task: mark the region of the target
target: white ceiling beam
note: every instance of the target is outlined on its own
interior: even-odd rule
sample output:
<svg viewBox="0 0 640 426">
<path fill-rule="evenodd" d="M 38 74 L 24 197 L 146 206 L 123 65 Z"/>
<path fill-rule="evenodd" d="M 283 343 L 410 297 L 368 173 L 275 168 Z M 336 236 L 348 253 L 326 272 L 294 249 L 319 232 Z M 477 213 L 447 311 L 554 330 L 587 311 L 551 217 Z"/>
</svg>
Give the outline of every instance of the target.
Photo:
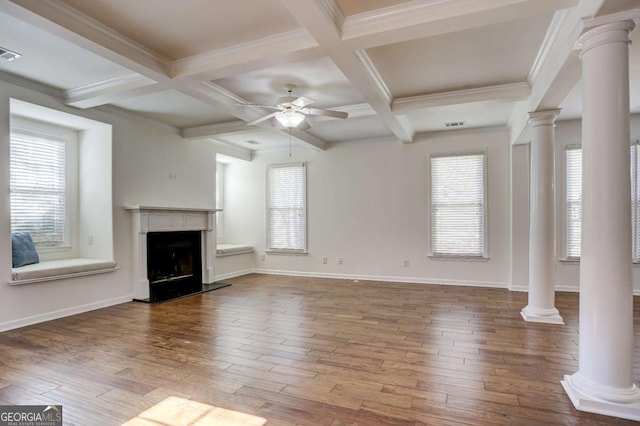
<svg viewBox="0 0 640 426">
<path fill-rule="evenodd" d="M 566 13 L 555 32 L 555 36 L 549 42 L 549 46 L 545 46 L 545 52 L 538 62 L 534 80 L 530 82 L 531 86 L 531 96 L 525 101 L 517 103 L 512 112 L 509 120 L 510 132 L 510 139 L 512 144 L 527 143 L 524 139 L 528 122 L 528 113 L 543 109 L 558 108 L 562 102 L 580 80 L 581 76 L 581 66 L 575 50 L 575 45 L 577 37 L 576 28 L 581 24 L 582 19 L 595 16 L 605 3 L 610 2 L 614 3 L 618 0 L 581 0 L 577 6 Z"/>
<path fill-rule="evenodd" d="M 37 1 L 23 0 L 0 1 L 0 10 L 46 31 L 141 75 L 159 82 L 168 80 L 170 71 L 170 61 L 147 48 L 123 36 L 112 29 L 85 15 L 59 0 L 41 0 Z"/>
<path fill-rule="evenodd" d="M 395 99 L 392 104 L 392 111 L 395 113 L 401 113 L 412 110 L 430 108 L 448 105 L 462 104 L 485 101 L 519 101 L 527 99 L 531 92 L 531 88 L 527 82 L 514 83 L 506 84 L 443 92 Z"/>
<path fill-rule="evenodd" d="M 245 121 L 239 120 L 237 121 L 186 128 L 182 129 L 181 134 L 183 139 L 196 139 L 206 137 L 212 137 L 218 135 L 246 133 L 254 132 L 256 130 L 250 126 L 247 126 Z"/>
<path fill-rule="evenodd" d="M 246 148 L 233 144 L 223 141 L 218 140 L 213 138 L 205 139 L 205 140 L 213 142 L 216 146 L 216 150 L 218 154 L 222 154 L 231 157 L 237 158 L 246 161 L 252 161 L 253 157 L 253 152 Z"/>
<path fill-rule="evenodd" d="M 470 29 L 531 16 L 536 16 L 575 6 L 579 0 L 445 0 L 441 1 L 413 1 L 346 17 L 342 29 L 342 40 L 353 48 L 368 48 Z"/>
<path fill-rule="evenodd" d="M 209 79 L 221 78 L 230 75 L 228 70 L 232 69 L 237 72 L 243 72 L 237 68 L 247 64 L 253 64 L 244 70 L 256 70 L 255 65 L 275 58 L 297 54 L 304 58 L 308 57 L 310 52 L 312 57 L 318 57 L 322 53 L 317 49 L 318 44 L 305 29 L 299 29 L 273 35 L 232 46 L 219 49 L 176 60 L 171 65 L 172 77 L 182 77 L 206 73 Z"/>
<path fill-rule="evenodd" d="M 65 104 L 79 108 L 91 108 L 96 106 L 114 102 L 136 96 L 141 96 L 146 94 L 153 93 L 163 90 L 162 85 L 153 80 L 138 74 L 133 74 L 103 81 L 72 89 L 65 91 Z"/>
<path fill-rule="evenodd" d="M 340 30 L 337 26 L 335 10 L 327 0 L 281 0 L 282 4 L 288 9 L 316 40 L 320 46 L 324 48 L 334 63 L 377 113 L 381 121 L 385 123 L 399 140 L 406 143 L 413 141 L 413 130 L 407 121 L 395 116 L 391 111 L 392 96 L 388 89 L 364 50 L 353 51 L 342 43 Z"/>
</svg>

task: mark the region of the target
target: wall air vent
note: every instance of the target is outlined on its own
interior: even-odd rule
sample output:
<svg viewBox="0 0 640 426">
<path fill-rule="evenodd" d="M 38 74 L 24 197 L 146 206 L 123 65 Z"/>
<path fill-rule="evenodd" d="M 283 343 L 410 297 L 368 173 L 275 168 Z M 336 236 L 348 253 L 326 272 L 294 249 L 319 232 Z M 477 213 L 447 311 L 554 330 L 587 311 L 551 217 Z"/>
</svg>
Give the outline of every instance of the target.
<svg viewBox="0 0 640 426">
<path fill-rule="evenodd" d="M 445 123 L 445 126 L 449 128 L 454 128 L 461 127 L 466 123 L 463 121 L 456 121 L 454 122 L 449 122 Z"/>
<path fill-rule="evenodd" d="M 0 47 L 0 58 L 1 58 L 7 61 L 12 61 L 21 57 L 22 55 L 16 52 L 14 52 L 5 48 Z"/>
<path fill-rule="evenodd" d="M 246 143 L 252 145 L 260 145 L 261 143 L 261 142 L 254 140 L 247 140 Z"/>
</svg>

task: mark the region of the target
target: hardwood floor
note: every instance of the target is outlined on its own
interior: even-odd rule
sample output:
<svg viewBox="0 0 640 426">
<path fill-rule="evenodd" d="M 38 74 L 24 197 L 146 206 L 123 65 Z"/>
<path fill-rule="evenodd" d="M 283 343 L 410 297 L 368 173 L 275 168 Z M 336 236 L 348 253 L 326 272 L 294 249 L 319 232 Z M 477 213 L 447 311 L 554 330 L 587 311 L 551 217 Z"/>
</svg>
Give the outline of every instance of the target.
<svg viewBox="0 0 640 426">
<path fill-rule="evenodd" d="M 565 326 L 525 323 L 518 312 L 526 305 L 526 294 L 497 289 L 253 275 L 229 280 L 231 287 L 159 305 L 128 303 L 0 334 L 0 404 L 62 404 L 65 424 L 79 426 L 119 425 L 172 395 L 264 418 L 268 425 L 455 425 L 632 424 L 623 420 L 575 411 L 559 382 L 565 374 L 577 371 L 578 294 L 557 293 L 557 305 L 566 322 Z M 635 377 L 640 376 L 640 299 L 635 297 Z"/>
</svg>

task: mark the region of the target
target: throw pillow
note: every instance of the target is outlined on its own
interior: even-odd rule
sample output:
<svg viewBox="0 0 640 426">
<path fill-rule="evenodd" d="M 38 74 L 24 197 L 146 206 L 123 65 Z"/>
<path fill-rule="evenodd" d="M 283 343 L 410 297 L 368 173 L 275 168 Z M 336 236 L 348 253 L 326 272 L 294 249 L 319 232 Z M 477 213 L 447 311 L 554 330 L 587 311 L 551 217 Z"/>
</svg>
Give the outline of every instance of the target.
<svg viewBox="0 0 640 426">
<path fill-rule="evenodd" d="M 12 264 L 13 268 L 31 264 L 39 263 L 39 257 L 30 234 L 27 232 L 19 232 L 17 233 L 12 233 Z"/>
</svg>

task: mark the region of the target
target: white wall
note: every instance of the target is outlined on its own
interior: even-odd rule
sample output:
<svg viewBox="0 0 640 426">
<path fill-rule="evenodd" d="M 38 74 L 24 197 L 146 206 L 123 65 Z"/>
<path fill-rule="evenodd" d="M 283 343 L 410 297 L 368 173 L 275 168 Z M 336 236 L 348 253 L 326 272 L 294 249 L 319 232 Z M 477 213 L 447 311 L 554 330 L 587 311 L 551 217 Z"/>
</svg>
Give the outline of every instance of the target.
<svg viewBox="0 0 640 426">
<path fill-rule="evenodd" d="M 335 143 L 329 150 L 322 152 L 295 150 L 291 159 L 286 152 L 274 152 L 257 155 L 251 163 L 227 165 L 226 180 L 230 188 L 225 195 L 225 234 L 227 241 L 253 243 L 256 248 L 256 269 L 263 272 L 350 278 L 508 287 L 510 281 L 509 152 L 508 131 L 503 128 L 436 135 L 425 141 L 409 144 L 387 141 L 364 141 Z M 436 260 L 427 257 L 427 234 L 429 177 L 427 167 L 430 154 L 477 152 L 483 150 L 487 155 L 488 208 L 488 233 L 489 261 Z M 264 261 L 260 260 L 265 248 L 265 170 L 266 164 L 307 161 L 308 221 L 308 256 L 299 256 L 266 254 Z M 327 265 L 322 264 L 323 255 L 330 259 Z M 344 265 L 337 264 L 338 256 L 344 259 Z M 403 267 L 404 260 L 409 260 L 410 267 Z"/>
<path fill-rule="evenodd" d="M 556 291 L 579 291 L 579 262 L 568 262 L 560 260 L 564 254 L 564 199 L 565 195 L 564 191 L 565 179 L 564 163 L 565 159 L 564 152 L 568 145 L 581 145 L 581 120 L 576 120 L 556 122 L 554 156 L 556 199 L 556 254 L 555 279 Z M 514 200 L 512 223 L 513 247 L 512 273 L 514 289 L 527 291 L 528 284 L 528 216 L 528 209 L 522 208 L 514 203 L 521 203 L 528 202 L 529 192 L 529 183 L 528 174 L 524 174 L 523 170 L 529 166 L 528 145 L 513 146 L 512 154 L 513 164 L 512 196 Z M 640 139 L 640 115 L 631 115 L 631 133 L 632 139 Z M 633 268 L 634 290 L 636 294 L 640 294 L 640 265 L 635 264 Z"/>
<path fill-rule="evenodd" d="M 0 81 L 0 242 L 0 331 L 52 318 L 131 300 L 132 289 L 131 216 L 123 207 L 132 204 L 215 208 L 215 166 L 216 148 L 209 142 L 185 141 L 163 126 L 157 126 L 130 119 L 124 116 L 95 110 L 79 110 L 64 106 L 58 99 Z M 110 124 L 113 128 L 112 157 L 104 160 L 113 162 L 113 210 L 114 256 L 120 268 L 117 272 L 86 277 L 15 286 L 7 285 L 11 275 L 9 184 L 9 133 L 10 97 Z"/>
</svg>

